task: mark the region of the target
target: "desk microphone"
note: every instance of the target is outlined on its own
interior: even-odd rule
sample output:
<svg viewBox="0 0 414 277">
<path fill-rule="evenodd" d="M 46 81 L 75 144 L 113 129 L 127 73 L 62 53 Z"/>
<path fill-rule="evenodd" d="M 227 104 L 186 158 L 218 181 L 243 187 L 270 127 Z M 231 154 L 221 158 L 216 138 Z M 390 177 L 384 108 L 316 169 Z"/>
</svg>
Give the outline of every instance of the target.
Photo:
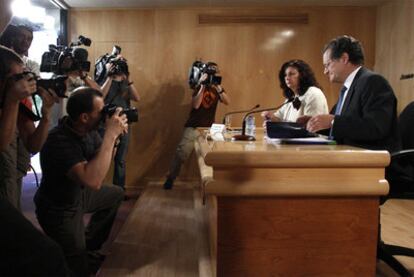
<svg viewBox="0 0 414 277">
<path fill-rule="evenodd" d="M 285 102 L 277 107 L 254 110 L 247 113 L 245 115 L 243 118 L 242 125 L 242 131 L 241 135 L 237 135 L 233 136 L 233 140 L 240 141 L 254 141 L 256 137 L 248 135 L 245 134 L 246 124 L 246 119 L 249 115 L 260 112 L 272 110 L 277 110 L 289 103 L 293 102 L 295 109 L 299 109 L 301 104 L 300 100 L 296 97 L 291 97 Z"/>
<path fill-rule="evenodd" d="M 222 122 L 224 125 L 227 117 L 228 116 L 233 114 L 244 113 L 249 112 L 256 109 L 260 107 L 260 104 L 256 104 L 255 106 L 250 109 L 246 110 L 242 110 L 229 112 L 225 114 L 223 118 Z"/>
</svg>

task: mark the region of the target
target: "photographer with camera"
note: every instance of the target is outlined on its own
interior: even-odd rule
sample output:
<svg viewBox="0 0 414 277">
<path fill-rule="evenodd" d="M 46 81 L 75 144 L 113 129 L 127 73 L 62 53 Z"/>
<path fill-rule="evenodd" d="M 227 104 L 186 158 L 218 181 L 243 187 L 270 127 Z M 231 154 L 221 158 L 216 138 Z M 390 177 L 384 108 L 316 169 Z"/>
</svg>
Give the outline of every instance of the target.
<svg viewBox="0 0 414 277">
<path fill-rule="evenodd" d="M 107 66 L 108 75 L 102 87 L 102 90 L 106 105 L 114 105 L 129 110 L 131 107 L 131 101 L 140 101 L 140 96 L 132 80 L 131 82 L 127 61 L 120 54 L 115 58 L 110 60 Z M 125 192 L 126 167 L 125 160 L 127 152 L 129 140 L 129 132 L 120 137 L 118 146 L 114 158 L 114 166 L 113 183 L 118 186 L 120 186 Z"/>
<path fill-rule="evenodd" d="M 179 174 L 183 162 L 187 160 L 194 148 L 194 142 L 198 135 L 197 127 L 210 127 L 215 120 L 215 116 L 217 105 L 219 101 L 226 105 L 229 105 L 229 98 L 225 91 L 221 86 L 221 77 L 216 74 L 220 72 L 217 64 L 213 62 L 209 62 L 205 64 L 199 61 L 194 62 L 190 72 L 189 81 L 190 86 L 193 91 L 192 98 L 192 109 L 185 126 L 182 138 L 177 147 L 176 152 L 171 164 L 167 178 L 163 186 L 165 190 L 172 189 L 174 181 Z"/>
<path fill-rule="evenodd" d="M 38 220 L 46 234 L 55 240 L 63 249 L 69 267 L 76 276 L 87 276 L 91 273 L 95 273 L 99 267 L 102 257 L 98 251 L 109 235 L 117 210 L 123 199 L 123 190 L 116 186 L 102 184 L 109 169 L 117 138 L 128 132 L 127 116 L 121 112 L 123 108 L 117 108 L 113 115 L 109 116 L 104 113 L 104 101 L 100 92 L 94 89 L 86 87 L 82 87 L 75 90 L 68 100 L 67 107 L 68 116 L 64 117 L 60 120 L 59 125 L 50 131 L 49 136 L 41 152 L 40 157 L 43 174 L 42 182 L 35 196 L 36 212 Z M 102 139 L 97 131 L 98 127 L 105 118 L 105 134 Z M 83 221 L 83 213 L 93 213 L 90 221 L 86 229 Z"/>
<path fill-rule="evenodd" d="M 4 162 L 8 160 L 0 159 L 0 220 L 4 228 L 0 228 L 0 272 L 6 276 L 69 276 L 62 250 L 54 241 L 46 237 L 31 224 L 14 205 L 9 202 L 7 183 L 2 180 L 5 178 L 12 179 L 7 175 L 15 173 L 15 171 L 10 172 L 10 164 Z M 12 50 L 0 45 L 0 151 L 2 155 L 6 149 L 10 152 L 9 145 L 14 139 L 16 127 L 18 121 L 20 101 L 33 94 L 36 90 L 36 81 L 27 77 L 20 78 L 24 68 L 22 59 Z"/>
<path fill-rule="evenodd" d="M 0 174 L 0 193 L 5 197 L 16 207 L 20 210 L 20 199 L 22 183 L 22 178 L 26 175 L 30 162 L 30 153 L 34 154 L 39 151 L 46 139 L 51 116 L 51 109 L 53 105 L 58 99 L 53 90 L 46 90 L 38 85 L 37 91 L 43 102 L 42 110 L 43 116 L 39 123 L 38 127 L 36 128 L 30 116 L 33 102 L 28 98 L 21 99 L 19 105 L 19 109 L 27 113 L 20 112 L 18 117 L 17 126 L 18 132 L 8 135 L 15 135 L 15 137 L 4 151 L 0 152 L 0 163 L 4 169 Z M 24 66 L 22 58 L 27 51 L 30 43 L 23 39 L 25 33 L 23 33 L 27 28 L 20 28 L 10 24 L 5 30 L 0 37 L 0 41 L 10 47 L 16 50 L 20 57 L 18 74 L 14 75 L 13 79 L 17 81 L 21 79 L 26 80 L 30 80 L 36 88 L 36 80 L 31 74 L 23 74 L 23 70 L 27 70 L 27 66 Z M 29 37 L 31 33 L 27 31 Z M 26 40 L 31 42 L 30 38 Z"/>
</svg>

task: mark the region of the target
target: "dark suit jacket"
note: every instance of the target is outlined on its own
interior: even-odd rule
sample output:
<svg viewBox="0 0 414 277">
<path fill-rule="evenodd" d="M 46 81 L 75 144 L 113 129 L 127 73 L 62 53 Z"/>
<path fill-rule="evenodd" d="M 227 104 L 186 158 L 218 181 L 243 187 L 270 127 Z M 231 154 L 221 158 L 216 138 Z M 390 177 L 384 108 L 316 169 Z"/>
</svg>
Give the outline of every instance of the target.
<svg viewBox="0 0 414 277">
<path fill-rule="evenodd" d="M 380 75 L 373 72 L 363 67 L 358 72 L 355 77 L 349 90 L 343 106 L 341 114 L 336 116 L 333 127 L 333 136 L 338 143 L 350 145 L 375 150 L 387 150 L 390 152 L 398 151 L 400 147 L 397 125 L 397 100 L 391 87 L 387 81 Z M 335 114 L 335 105 L 330 113 Z"/>
</svg>

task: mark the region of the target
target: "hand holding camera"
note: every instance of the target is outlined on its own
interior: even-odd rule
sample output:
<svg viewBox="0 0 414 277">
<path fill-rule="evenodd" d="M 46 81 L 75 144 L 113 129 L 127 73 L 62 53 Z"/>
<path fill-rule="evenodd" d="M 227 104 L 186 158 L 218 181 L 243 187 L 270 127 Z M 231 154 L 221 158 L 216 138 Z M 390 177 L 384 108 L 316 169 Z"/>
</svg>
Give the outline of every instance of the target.
<svg viewBox="0 0 414 277">
<path fill-rule="evenodd" d="M 116 138 L 119 136 L 128 132 L 128 121 L 126 113 L 122 114 L 122 108 L 118 107 L 117 107 L 113 115 L 112 116 L 108 115 L 106 115 L 105 124 L 105 134 L 111 135 L 112 136 Z"/>
<path fill-rule="evenodd" d="M 42 87 L 38 87 L 38 93 L 42 99 L 42 116 L 43 118 L 48 117 L 51 115 L 52 106 L 56 103 L 60 102 L 59 101 L 59 97 L 56 95 L 55 91 L 49 88 L 47 90 Z"/>
</svg>

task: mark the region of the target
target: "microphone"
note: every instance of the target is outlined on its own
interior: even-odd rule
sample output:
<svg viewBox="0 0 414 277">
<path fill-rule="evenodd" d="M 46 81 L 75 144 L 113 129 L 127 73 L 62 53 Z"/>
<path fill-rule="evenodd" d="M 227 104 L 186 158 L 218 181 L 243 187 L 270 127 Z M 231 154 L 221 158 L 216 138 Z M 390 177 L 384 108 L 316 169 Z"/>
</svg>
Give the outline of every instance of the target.
<svg viewBox="0 0 414 277">
<path fill-rule="evenodd" d="M 256 104 L 255 106 L 250 109 L 246 110 L 242 110 L 229 112 L 225 114 L 223 118 L 222 122 L 224 125 L 227 117 L 228 116 L 234 114 L 240 113 L 244 113 L 249 112 L 260 107 L 260 104 Z"/>
<path fill-rule="evenodd" d="M 293 102 L 295 109 L 299 109 L 301 104 L 300 100 L 296 97 L 292 97 L 287 100 L 287 101 L 276 107 L 262 109 L 250 111 L 251 112 L 247 112 L 243 118 L 242 125 L 242 131 L 241 135 L 236 135 L 231 139 L 238 141 L 254 141 L 256 137 L 248 135 L 245 134 L 246 124 L 246 119 L 249 115 L 260 112 L 271 110 L 277 110 L 289 103 Z"/>
</svg>

